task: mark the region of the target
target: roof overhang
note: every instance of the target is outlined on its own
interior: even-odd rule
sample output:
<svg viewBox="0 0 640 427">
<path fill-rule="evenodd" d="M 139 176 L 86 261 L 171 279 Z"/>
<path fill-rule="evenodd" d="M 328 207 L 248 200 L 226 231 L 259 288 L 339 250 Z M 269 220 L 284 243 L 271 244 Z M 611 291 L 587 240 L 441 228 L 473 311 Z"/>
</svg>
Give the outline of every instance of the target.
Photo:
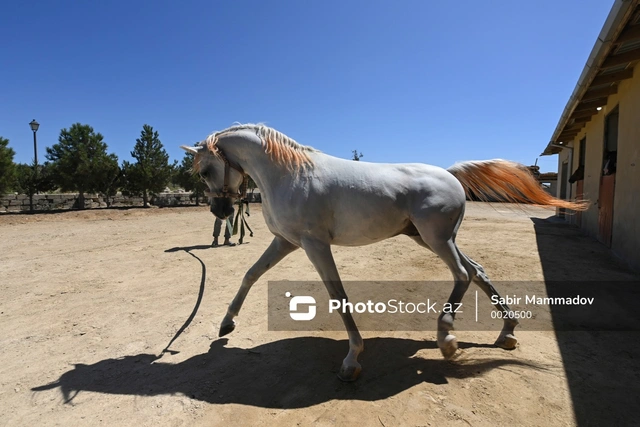
<svg viewBox="0 0 640 427">
<path fill-rule="evenodd" d="M 640 58 L 640 0 L 616 0 L 608 16 L 571 96 L 567 103 L 550 141 L 541 155 L 548 155 L 557 154 L 563 149 L 563 145 L 573 140 L 598 111 L 607 104 L 608 96 L 617 93 L 619 83 L 623 80 L 633 77 L 633 67 Z"/>
</svg>

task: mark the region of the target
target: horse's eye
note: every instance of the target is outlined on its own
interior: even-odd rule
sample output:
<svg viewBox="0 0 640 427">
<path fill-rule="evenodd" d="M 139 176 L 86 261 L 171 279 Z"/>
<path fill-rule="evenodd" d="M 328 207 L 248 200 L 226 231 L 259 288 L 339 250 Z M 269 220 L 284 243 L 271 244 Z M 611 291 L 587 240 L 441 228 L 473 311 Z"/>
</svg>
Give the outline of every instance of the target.
<svg viewBox="0 0 640 427">
<path fill-rule="evenodd" d="M 203 179 L 209 178 L 208 177 L 209 173 L 207 172 L 209 171 L 204 171 L 200 174 Z"/>
</svg>

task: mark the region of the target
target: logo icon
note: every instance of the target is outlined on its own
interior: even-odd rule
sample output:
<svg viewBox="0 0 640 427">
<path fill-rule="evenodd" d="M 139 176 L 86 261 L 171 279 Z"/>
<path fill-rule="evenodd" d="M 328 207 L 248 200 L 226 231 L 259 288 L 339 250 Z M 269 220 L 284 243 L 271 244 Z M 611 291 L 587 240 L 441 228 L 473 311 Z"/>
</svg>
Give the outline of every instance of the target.
<svg viewBox="0 0 640 427">
<path fill-rule="evenodd" d="M 300 321 L 308 321 L 314 319 L 316 315 L 316 300 L 311 296 L 295 296 L 291 298 L 291 294 L 290 292 L 286 292 L 285 295 L 286 297 L 291 299 L 289 304 L 290 316 L 293 320 Z M 308 305 L 308 311 L 304 312 L 302 311 L 298 311 L 298 305 Z"/>
</svg>

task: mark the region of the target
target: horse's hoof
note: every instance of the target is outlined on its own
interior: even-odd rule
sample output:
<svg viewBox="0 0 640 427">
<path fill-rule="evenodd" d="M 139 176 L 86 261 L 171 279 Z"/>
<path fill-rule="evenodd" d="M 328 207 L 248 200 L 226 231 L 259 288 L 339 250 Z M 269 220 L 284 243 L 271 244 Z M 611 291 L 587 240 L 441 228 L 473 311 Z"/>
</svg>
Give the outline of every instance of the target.
<svg viewBox="0 0 640 427">
<path fill-rule="evenodd" d="M 508 350 L 512 350 L 516 348 L 517 344 L 517 338 L 512 334 L 508 334 L 504 335 L 500 335 L 498 339 L 496 340 L 495 345 L 501 348 Z"/>
<path fill-rule="evenodd" d="M 361 364 L 357 364 L 354 366 L 348 366 L 342 365 L 342 366 L 338 374 L 338 378 L 343 381 L 347 382 L 351 382 L 355 381 L 358 377 L 361 371 Z"/>
<path fill-rule="evenodd" d="M 222 337 L 230 333 L 234 330 L 236 325 L 234 320 L 233 322 L 233 320 L 229 323 L 222 322 L 219 332 L 219 337 Z"/>
<path fill-rule="evenodd" d="M 457 338 L 453 335 L 449 334 L 443 339 L 438 341 L 438 345 L 444 358 L 448 360 L 452 358 L 456 352 L 458 348 Z"/>
</svg>

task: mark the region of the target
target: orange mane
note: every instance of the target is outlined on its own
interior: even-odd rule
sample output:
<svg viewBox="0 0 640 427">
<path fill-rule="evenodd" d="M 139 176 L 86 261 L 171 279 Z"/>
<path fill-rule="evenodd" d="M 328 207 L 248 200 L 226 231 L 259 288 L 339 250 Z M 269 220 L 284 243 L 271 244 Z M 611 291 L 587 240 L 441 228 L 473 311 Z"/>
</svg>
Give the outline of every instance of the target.
<svg viewBox="0 0 640 427">
<path fill-rule="evenodd" d="M 308 153 L 318 151 L 311 147 L 301 145 L 291 138 L 276 130 L 261 124 L 239 124 L 214 133 L 208 136 L 200 145 L 206 147 L 209 152 L 215 156 L 219 156 L 219 149 L 217 145 L 220 137 L 241 130 L 253 130 L 260 138 L 265 152 L 270 156 L 271 160 L 277 163 L 286 165 L 288 169 L 293 170 L 313 164 Z M 195 172 L 199 171 L 202 153 L 200 152 L 195 156 L 193 168 Z"/>
</svg>

